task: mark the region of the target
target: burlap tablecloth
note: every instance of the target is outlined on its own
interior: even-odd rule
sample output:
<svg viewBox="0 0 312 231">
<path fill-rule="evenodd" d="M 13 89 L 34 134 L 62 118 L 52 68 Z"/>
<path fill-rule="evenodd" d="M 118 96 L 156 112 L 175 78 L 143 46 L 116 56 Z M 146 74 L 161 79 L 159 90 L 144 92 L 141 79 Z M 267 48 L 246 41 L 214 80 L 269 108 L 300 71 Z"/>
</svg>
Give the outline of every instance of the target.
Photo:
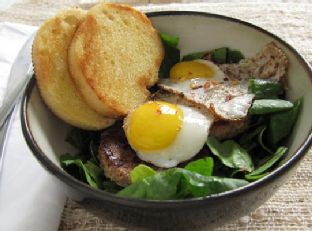
<svg viewBox="0 0 312 231">
<path fill-rule="evenodd" d="M 312 1 L 234 1 L 199 1 L 202 3 L 182 4 L 172 4 L 168 5 L 160 4 L 150 4 L 156 2 L 161 3 L 170 2 L 166 0 L 161 1 L 131 0 L 118 2 L 133 3 L 141 9 L 145 11 L 162 10 L 188 10 L 205 11 L 229 16 L 237 18 L 253 23 L 266 29 L 276 34 L 288 42 L 293 46 L 312 64 Z M 246 216 L 235 222 L 226 225 L 217 229 L 218 231 L 247 230 L 303 231 L 312 230 L 312 150 L 310 150 L 298 169 L 296 175 L 290 180 L 266 203 L 248 216 Z M 0 21 L 7 21 L 23 23 L 33 25 L 38 25 L 44 20 L 55 14 L 55 12 L 66 7 L 80 4 L 78 0 L 59 0 L 51 1 L 27 0 L 27 2 L 16 4 L 7 10 L 0 12 Z M 75 202 L 68 200 L 64 208 L 59 229 L 61 231 L 67 231 L 72 230 L 79 231 L 112 230 L 130 230 L 125 227 L 120 227 L 103 218 L 96 217 L 81 207 Z M 96 2 L 93 0 L 81 0 L 80 2 Z M 88 8 L 91 4 L 83 4 L 82 7 Z M 185 0 L 179 2 L 187 2 Z"/>
</svg>

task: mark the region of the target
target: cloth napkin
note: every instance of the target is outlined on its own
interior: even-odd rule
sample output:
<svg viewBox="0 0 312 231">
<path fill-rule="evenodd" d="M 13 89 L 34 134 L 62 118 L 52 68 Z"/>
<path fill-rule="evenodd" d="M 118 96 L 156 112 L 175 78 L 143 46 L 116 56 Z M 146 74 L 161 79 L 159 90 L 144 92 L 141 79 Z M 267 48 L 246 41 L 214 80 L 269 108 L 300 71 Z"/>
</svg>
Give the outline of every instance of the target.
<svg viewBox="0 0 312 231">
<path fill-rule="evenodd" d="M 42 231 L 54 231 L 58 229 L 59 224 L 66 197 L 65 192 L 60 182 L 47 173 L 34 157 L 27 145 L 22 134 L 21 125 L 19 115 L 20 105 L 17 105 L 11 127 L 9 131 L 2 169 L 0 173 L 0 230 L 5 231 L 19 231 L 23 230 Z M 0 102 L 2 102 L 5 92 L 6 87 L 9 76 L 11 66 L 20 49 L 29 36 L 35 31 L 36 27 L 13 23 L 0 23 Z"/>
</svg>

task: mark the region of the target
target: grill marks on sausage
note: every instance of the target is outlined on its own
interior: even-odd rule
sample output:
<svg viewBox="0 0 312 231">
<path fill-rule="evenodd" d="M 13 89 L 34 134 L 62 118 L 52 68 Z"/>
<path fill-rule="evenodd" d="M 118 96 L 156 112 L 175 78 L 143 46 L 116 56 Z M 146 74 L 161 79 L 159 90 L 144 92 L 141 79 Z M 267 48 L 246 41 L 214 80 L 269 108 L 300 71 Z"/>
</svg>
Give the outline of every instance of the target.
<svg viewBox="0 0 312 231">
<path fill-rule="evenodd" d="M 122 186 L 126 186 L 131 183 L 130 174 L 133 169 L 141 162 L 137 157 L 135 151 L 132 150 L 125 137 L 122 127 L 118 125 L 102 133 L 101 138 L 99 149 L 99 159 L 102 167 L 104 171 L 105 176 L 109 178 L 113 181 Z"/>
</svg>

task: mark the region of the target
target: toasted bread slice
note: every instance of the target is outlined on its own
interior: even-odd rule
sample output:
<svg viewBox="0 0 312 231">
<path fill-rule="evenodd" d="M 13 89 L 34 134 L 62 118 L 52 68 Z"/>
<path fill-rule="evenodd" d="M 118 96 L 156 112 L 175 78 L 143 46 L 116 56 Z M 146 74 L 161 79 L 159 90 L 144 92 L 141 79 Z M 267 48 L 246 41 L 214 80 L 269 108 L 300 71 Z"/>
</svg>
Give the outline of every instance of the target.
<svg viewBox="0 0 312 231">
<path fill-rule="evenodd" d="M 43 24 L 37 33 L 33 45 L 32 54 L 35 74 L 40 93 L 44 101 L 47 105 L 55 114 L 66 122 L 74 126 L 84 129 L 97 130 L 105 128 L 113 124 L 115 120 L 106 118 L 99 114 L 87 105 L 76 88 L 70 76 L 67 63 L 68 48 L 74 34 L 78 26 L 85 17 L 86 13 L 79 9 L 70 9 L 57 14 L 54 18 L 50 19 Z"/>
<path fill-rule="evenodd" d="M 159 35 L 145 15 L 131 7 L 117 4 L 100 4 L 90 9 L 85 19 L 80 25 L 74 37 L 69 50 L 69 64 L 71 75 L 77 87 L 90 106 L 95 110 L 105 116 L 112 117 L 117 117 L 124 116 L 131 110 L 146 100 L 149 95 L 148 87 L 156 83 L 158 79 L 158 71 L 163 58 L 164 53 L 162 43 Z"/>
</svg>

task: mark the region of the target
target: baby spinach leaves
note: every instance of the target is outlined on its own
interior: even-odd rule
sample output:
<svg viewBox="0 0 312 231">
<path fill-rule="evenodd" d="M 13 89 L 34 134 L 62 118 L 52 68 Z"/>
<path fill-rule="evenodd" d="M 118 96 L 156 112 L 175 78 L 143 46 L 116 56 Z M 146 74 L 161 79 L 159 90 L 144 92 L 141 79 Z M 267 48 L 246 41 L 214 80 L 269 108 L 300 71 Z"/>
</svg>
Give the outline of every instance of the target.
<svg viewBox="0 0 312 231">
<path fill-rule="evenodd" d="M 145 164 L 140 164 L 133 169 L 130 174 L 131 178 L 131 182 L 134 183 L 141 180 L 145 178 L 153 175 L 156 174 L 156 171 L 148 166 L 144 165 Z"/>
<path fill-rule="evenodd" d="M 99 132 L 93 132 L 74 128 L 67 134 L 66 141 L 74 147 L 78 149 L 76 155 L 64 154 L 60 156 L 60 163 L 63 169 L 71 175 L 77 179 L 82 181 L 90 185 L 91 187 L 106 190 L 104 191 L 115 192 L 119 191 L 122 188 L 113 182 L 105 178 L 104 173 L 100 165 L 98 158 L 98 150 L 100 134 Z"/>
<path fill-rule="evenodd" d="M 212 60 L 217 63 L 219 64 L 232 63 L 237 63 L 242 59 L 244 58 L 243 54 L 240 51 L 231 49 L 226 47 L 222 47 L 222 48 L 215 49 L 212 53 Z"/>
<path fill-rule="evenodd" d="M 242 59 L 244 59 L 244 56 L 240 51 L 236 50 L 228 49 L 227 59 L 227 63 L 237 63 Z"/>
<path fill-rule="evenodd" d="M 259 115 L 272 113 L 277 112 L 286 111 L 292 108 L 293 106 L 293 104 L 289 101 L 278 99 L 263 99 L 259 100 L 255 100 L 252 105 L 250 109 L 249 108 L 249 113 L 252 115 Z"/>
<path fill-rule="evenodd" d="M 271 115 L 270 120 L 268 132 L 268 136 L 271 143 L 274 145 L 276 144 L 284 138 L 288 136 L 292 129 L 297 119 L 303 100 L 304 99 L 300 98 L 294 103 L 294 107 L 292 109 L 287 111 L 274 114 Z"/>
<path fill-rule="evenodd" d="M 90 161 L 85 162 L 85 164 L 79 157 L 72 156 L 68 154 L 65 154 L 60 157 L 60 162 L 62 167 L 66 170 L 70 171 L 71 173 L 76 172 L 73 176 L 89 184 L 91 187 L 96 188 L 101 188 L 103 173 L 102 169 L 98 166 L 94 164 Z M 75 170 L 73 169 L 76 168 Z"/>
<path fill-rule="evenodd" d="M 282 86 L 279 82 L 270 80 L 256 79 L 250 79 L 249 82 L 248 88 L 250 93 L 256 94 L 255 95 L 255 99 L 270 99 L 279 98 L 277 97 L 283 94 L 283 90 Z"/>
<path fill-rule="evenodd" d="M 259 144 L 264 150 L 270 154 L 271 154 L 275 153 L 266 145 L 265 146 L 264 139 L 264 133 L 267 128 L 268 127 L 264 126 L 261 129 L 261 130 L 258 135 L 257 140 Z"/>
<path fill-rule="evenodd" d="M 167 78 L 169 77 L 169 73 L 172 66 L 180 61 L 180 51 L 177 47 L 179 40 L 179 38 L 175 36 L 171 36 L 167 34 L 161 34 L 161 37 L 163 44 L 165 52 L 165 55 L 159 70 L 159 76 L 162 78 Z"/>
<path fill-rule="evenodd" d="M 233 63 L 238 63 L 242 58 L 243 60 L 244 56 L 240 51 L 231 49 L 227 47 L 223 47 L 210 51 L 206 51 L 193 53 L 183 56 L 182 61 L 189 61 L 199 59 L 203 59 L 206 57 L 204 56 L 211 57 L 212 61 L 218 64 Z"/>
<path fill-rule="evenodd" d="M 214 162 L 212 157 L 207 157 L 205 158 L 196 160 L 191 162 L 187 164 L 184 168 L 185 169 L 189 171 L 198 173 L 205 176 L 211 176 L 213 172 Z"/>
<path fill-rule="evenodd" d="M 189 190 L 184 190 L 184 195 L 188 196 L 189 197 L 202 197 L 211 195 L 231 190 L 244 186 L 248 184 L 248 182 L 242 179 L 227 178 L 223 177 L 211 176 L 205 176 L 195 173 L 190 172 L 186 170 L 182 170 L 182 172 L 186 179 L 186 183 L 184 187 L 185 187 Z"/>
<path fill-rule="evenodd" d="M 261 125 L 244 133 L 242 135 L 239 140 L 239 143 L 243 146 L 247 144 L 252 142 L 265 127 L 264 125 Z"/>
<path fill-rule="evenodd" d="M 171 47 L 172 47 L 176 48 L 178 45 L 179 41 L 179 37 L 175 36 L 168 35 L 168 34 L 163 33 L 161 34 L 160 35 L 160 36 L 163 42 L 170 46 Z"/>
<path fill-rule="evenodd" d="M 224 47 L 216 49 L 212 52 L 212 57 L 213 61 L 214 61 L 219 64 L 223 64 L 227 62 L 227 60 L 228 48 Z"/>
<path fill-rule="evenodd" d="M 197 53 L 193 53 L 183 56 L 182 61 L 190 61 L 198 59 L 203 59 L 204 57 L 208 52 L 195 52 Z"/>
<path fill-rule="evenodd" d="M 157 200 L 161 200 L 178 199 L 194 197 L 201 197 L 210 195 L 234 189 L 248 184 L 247 181 L 240 179 L 224 178 L 212 176 L 206 176 L 181 168 L 173 168 L 167 170 L 158 172 L 151 176 L 145 178 L 132 184 L 118 192 L 119 195 L 127 197 L 144 199 Z"/>
<path fill-rule="evenodd" d="M 228 167 L 241 171 L 245 172 L 249 172 L 253 171 L 254 168 L 253 163 L 250 156 L 246 150 L 239 145 L 239 144 L 232 140 L 228 140 L 222 143 L 217 140 L 216 138 L 212 137 L 208 137 L 207 142 L 207 144 L 213 154 L 217 156 L 221 161 L 222 163 Z"/>
<path fill-rule="evenodd" d="M 162 200 L 175 199 L 179 193 L 179 188 L 178 186 L 184 176 L 178 171 L 174 168 L 165 171 L 161 171 L 156 174 L 152 176 L 143 178 L 143 179 L 132 184 L 121 190 L 118 194 L 122 196 L 133 198 L 149 199 L 154 200 Z"/>
<path fill-rule="evenodd" d="M 244 176 L 248 180 L 256 180 L 264 176 L 268 173 L 267 171 L 271 169 L 271 167 L 275 164 L 284 156 L 288 149 L 287 147 L 282 146 L 280 147 L 279 147 L 270 159 L 266 161 L 263 165 L 260 166 L 252 172 Z"/>
</svg>

